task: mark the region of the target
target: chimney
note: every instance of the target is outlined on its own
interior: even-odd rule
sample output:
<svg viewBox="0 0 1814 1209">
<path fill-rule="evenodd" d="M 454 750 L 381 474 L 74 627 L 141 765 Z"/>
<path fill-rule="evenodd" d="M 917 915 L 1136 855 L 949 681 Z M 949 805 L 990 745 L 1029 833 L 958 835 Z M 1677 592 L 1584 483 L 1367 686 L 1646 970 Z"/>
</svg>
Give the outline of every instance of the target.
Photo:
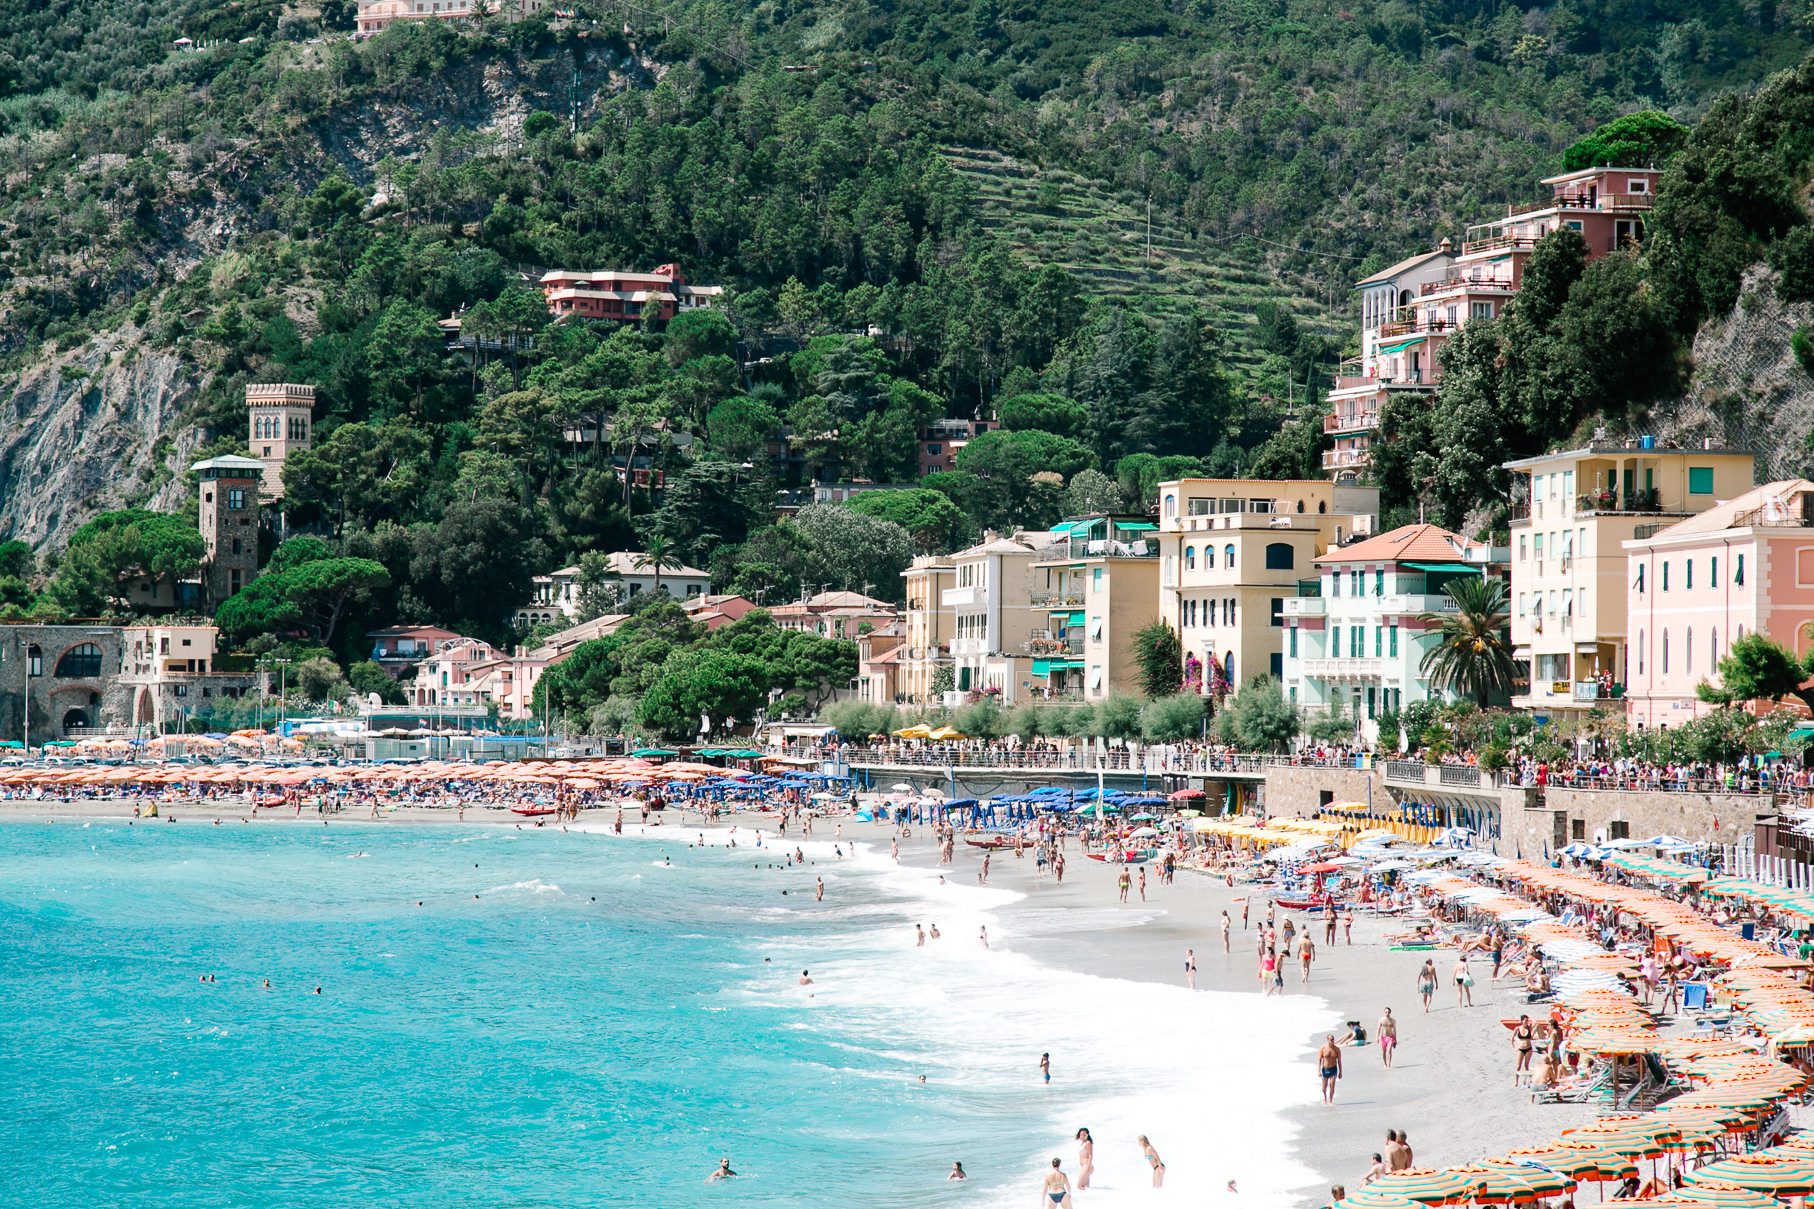
<svg viewBox="0 0 1814 1209">
<path fill-rule="evenodd" d="M 1452 240 L 1445 236 L 1440 242 L 1437 249 L 1440 252 L 1447 254 L 1452 252 Z"/>
</svg>

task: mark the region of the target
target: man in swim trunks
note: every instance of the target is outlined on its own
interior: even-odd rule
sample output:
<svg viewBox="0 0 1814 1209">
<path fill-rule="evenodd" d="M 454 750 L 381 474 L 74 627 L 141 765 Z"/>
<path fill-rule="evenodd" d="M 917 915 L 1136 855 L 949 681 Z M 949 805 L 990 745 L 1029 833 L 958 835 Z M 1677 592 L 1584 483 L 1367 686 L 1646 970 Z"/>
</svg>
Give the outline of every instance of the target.
<svg viewBox="0 0 1814 1209">
<path fill-rule="evenodd" d="M 1380 1046 L 1383 1065 L 1390 1069 L 1398 1040 L 1398 1026 L 1390 1008 L 1386 1007 L 1377 1027 L 1378 1038 Z"/>
<path fill-rule="evenodd" d="M 1333 1034 L 1329 1034 L 1317 1053 L 1317 1060 L 1324 1104 L 1331 1105 L 1334 1101 L 1337 1080 L 1342 1076 L 1342 1059 L 1340 1047 L 1336 1043 Z"/>
</svg>

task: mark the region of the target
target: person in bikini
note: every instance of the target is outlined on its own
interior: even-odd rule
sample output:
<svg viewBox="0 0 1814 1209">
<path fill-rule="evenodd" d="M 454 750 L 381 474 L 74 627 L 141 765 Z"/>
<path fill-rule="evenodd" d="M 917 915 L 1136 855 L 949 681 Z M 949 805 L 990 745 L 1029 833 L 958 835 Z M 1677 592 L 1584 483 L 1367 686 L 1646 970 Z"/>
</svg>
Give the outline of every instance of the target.
<svg viewBox="0 0 1814 1209">
<path fill-rule="evenodd" d="M 1152 1187 L 1157 1188 L 1162 1187 L 1165 1170 L 1165 1165 L 1153 1146 L 1145 1135 L 1140 1135 L 1137 1140 L 1144 1156 L 1150 1164 L 1152 1172 Z"/>
<path fill-rule="evenodd" d="M 1051 1205 L 1062 1209 L 1066 1209 L 1070 1204 L 1070 1182 L 1061 1169 L 1061 1160 L 1055 1156 L 1051 1161 L 1051 1168 L 1044 1178 L 1043 1190 Z"/>
</svg>

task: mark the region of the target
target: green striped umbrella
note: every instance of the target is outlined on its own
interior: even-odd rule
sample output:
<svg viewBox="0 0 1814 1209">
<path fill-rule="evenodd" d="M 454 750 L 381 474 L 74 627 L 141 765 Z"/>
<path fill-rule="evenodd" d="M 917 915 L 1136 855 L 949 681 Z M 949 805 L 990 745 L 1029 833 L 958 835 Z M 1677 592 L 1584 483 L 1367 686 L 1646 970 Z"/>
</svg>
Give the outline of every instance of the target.
<svg viewBox="0 0 1814 1209">
<path fill-rule="evenodd" d="M 1564 1139 L 1543 1147 L 1510 1151 L 1507 1157 L 1515 1161 L 1534 1163 L 1578 1180 L 1595 1181 L 1623 1180 L 1639 1173 L 1634 1162 L 1603 1147 L 1570 1139 Z"/>
<path fill-rule="evenodd" d="M 1371 1187 L 1373 1191 L 1396 1194 L 1423 1204 L 1443 1204 L 1469 1200 L 1474 1189 L 1465 1177 L 1447 1170 L 1410 1168 L 1392 1173 L 1377 1180 Z"/>
<path fill-rule="evenodd" d="M 1770 1193 L 1775 1196 L 1803 1196 L 1814 1192 L 1814 1156 L 1760 1152 L 1723 1159 L 1687 1173 L 1685 1178 L 1697 1188 L 1705 1184 L 1724 1185 Z"/>
<path fill-rule="evenodd" d="M 1377 1192 L 1371 1186 L 1361 1190 L 1336 1203 L 1333 1209 L 1424 1209 L 1424 1204 L 1401 1195 Z"/>
<path fill-rule="evenodd" d="M 1576 1181 L 1555 1172 L 1535 1167 L 1494 1160 L 1487 1160 L 1477 1163 L 1447 1168 L 1467 1178 L 1473 1190 L 1470 1200 L 1477 1204 L 1525 1204 L 1573 1192 L 1577 1186 Z"/>
<path fill-rule="evenodd" d="M 1686 1187 L 1654 1200 L 1652 1204 L 1663 1205 L 1701 1206 L 1705 1209 L 1785 1209 L 1781 1201 L 1767 1193 L 1733 1186 L 1703 1184 Z"/>
</svg>

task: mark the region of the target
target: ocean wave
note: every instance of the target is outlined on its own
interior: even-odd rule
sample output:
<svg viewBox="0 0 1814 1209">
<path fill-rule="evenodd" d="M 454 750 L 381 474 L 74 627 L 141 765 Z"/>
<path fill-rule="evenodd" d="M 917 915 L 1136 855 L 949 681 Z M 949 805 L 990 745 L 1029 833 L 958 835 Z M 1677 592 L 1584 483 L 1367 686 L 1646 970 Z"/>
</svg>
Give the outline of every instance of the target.
<svg viewBox="0 0 1814 1209">
<path fill-rule="evenodd" d="M 516 893 L 537 894 L 565 894 L 559 885 L 536 878 L 493 887 L 483 892 L 488 895 L 496 895 Z"/>
</svg>

